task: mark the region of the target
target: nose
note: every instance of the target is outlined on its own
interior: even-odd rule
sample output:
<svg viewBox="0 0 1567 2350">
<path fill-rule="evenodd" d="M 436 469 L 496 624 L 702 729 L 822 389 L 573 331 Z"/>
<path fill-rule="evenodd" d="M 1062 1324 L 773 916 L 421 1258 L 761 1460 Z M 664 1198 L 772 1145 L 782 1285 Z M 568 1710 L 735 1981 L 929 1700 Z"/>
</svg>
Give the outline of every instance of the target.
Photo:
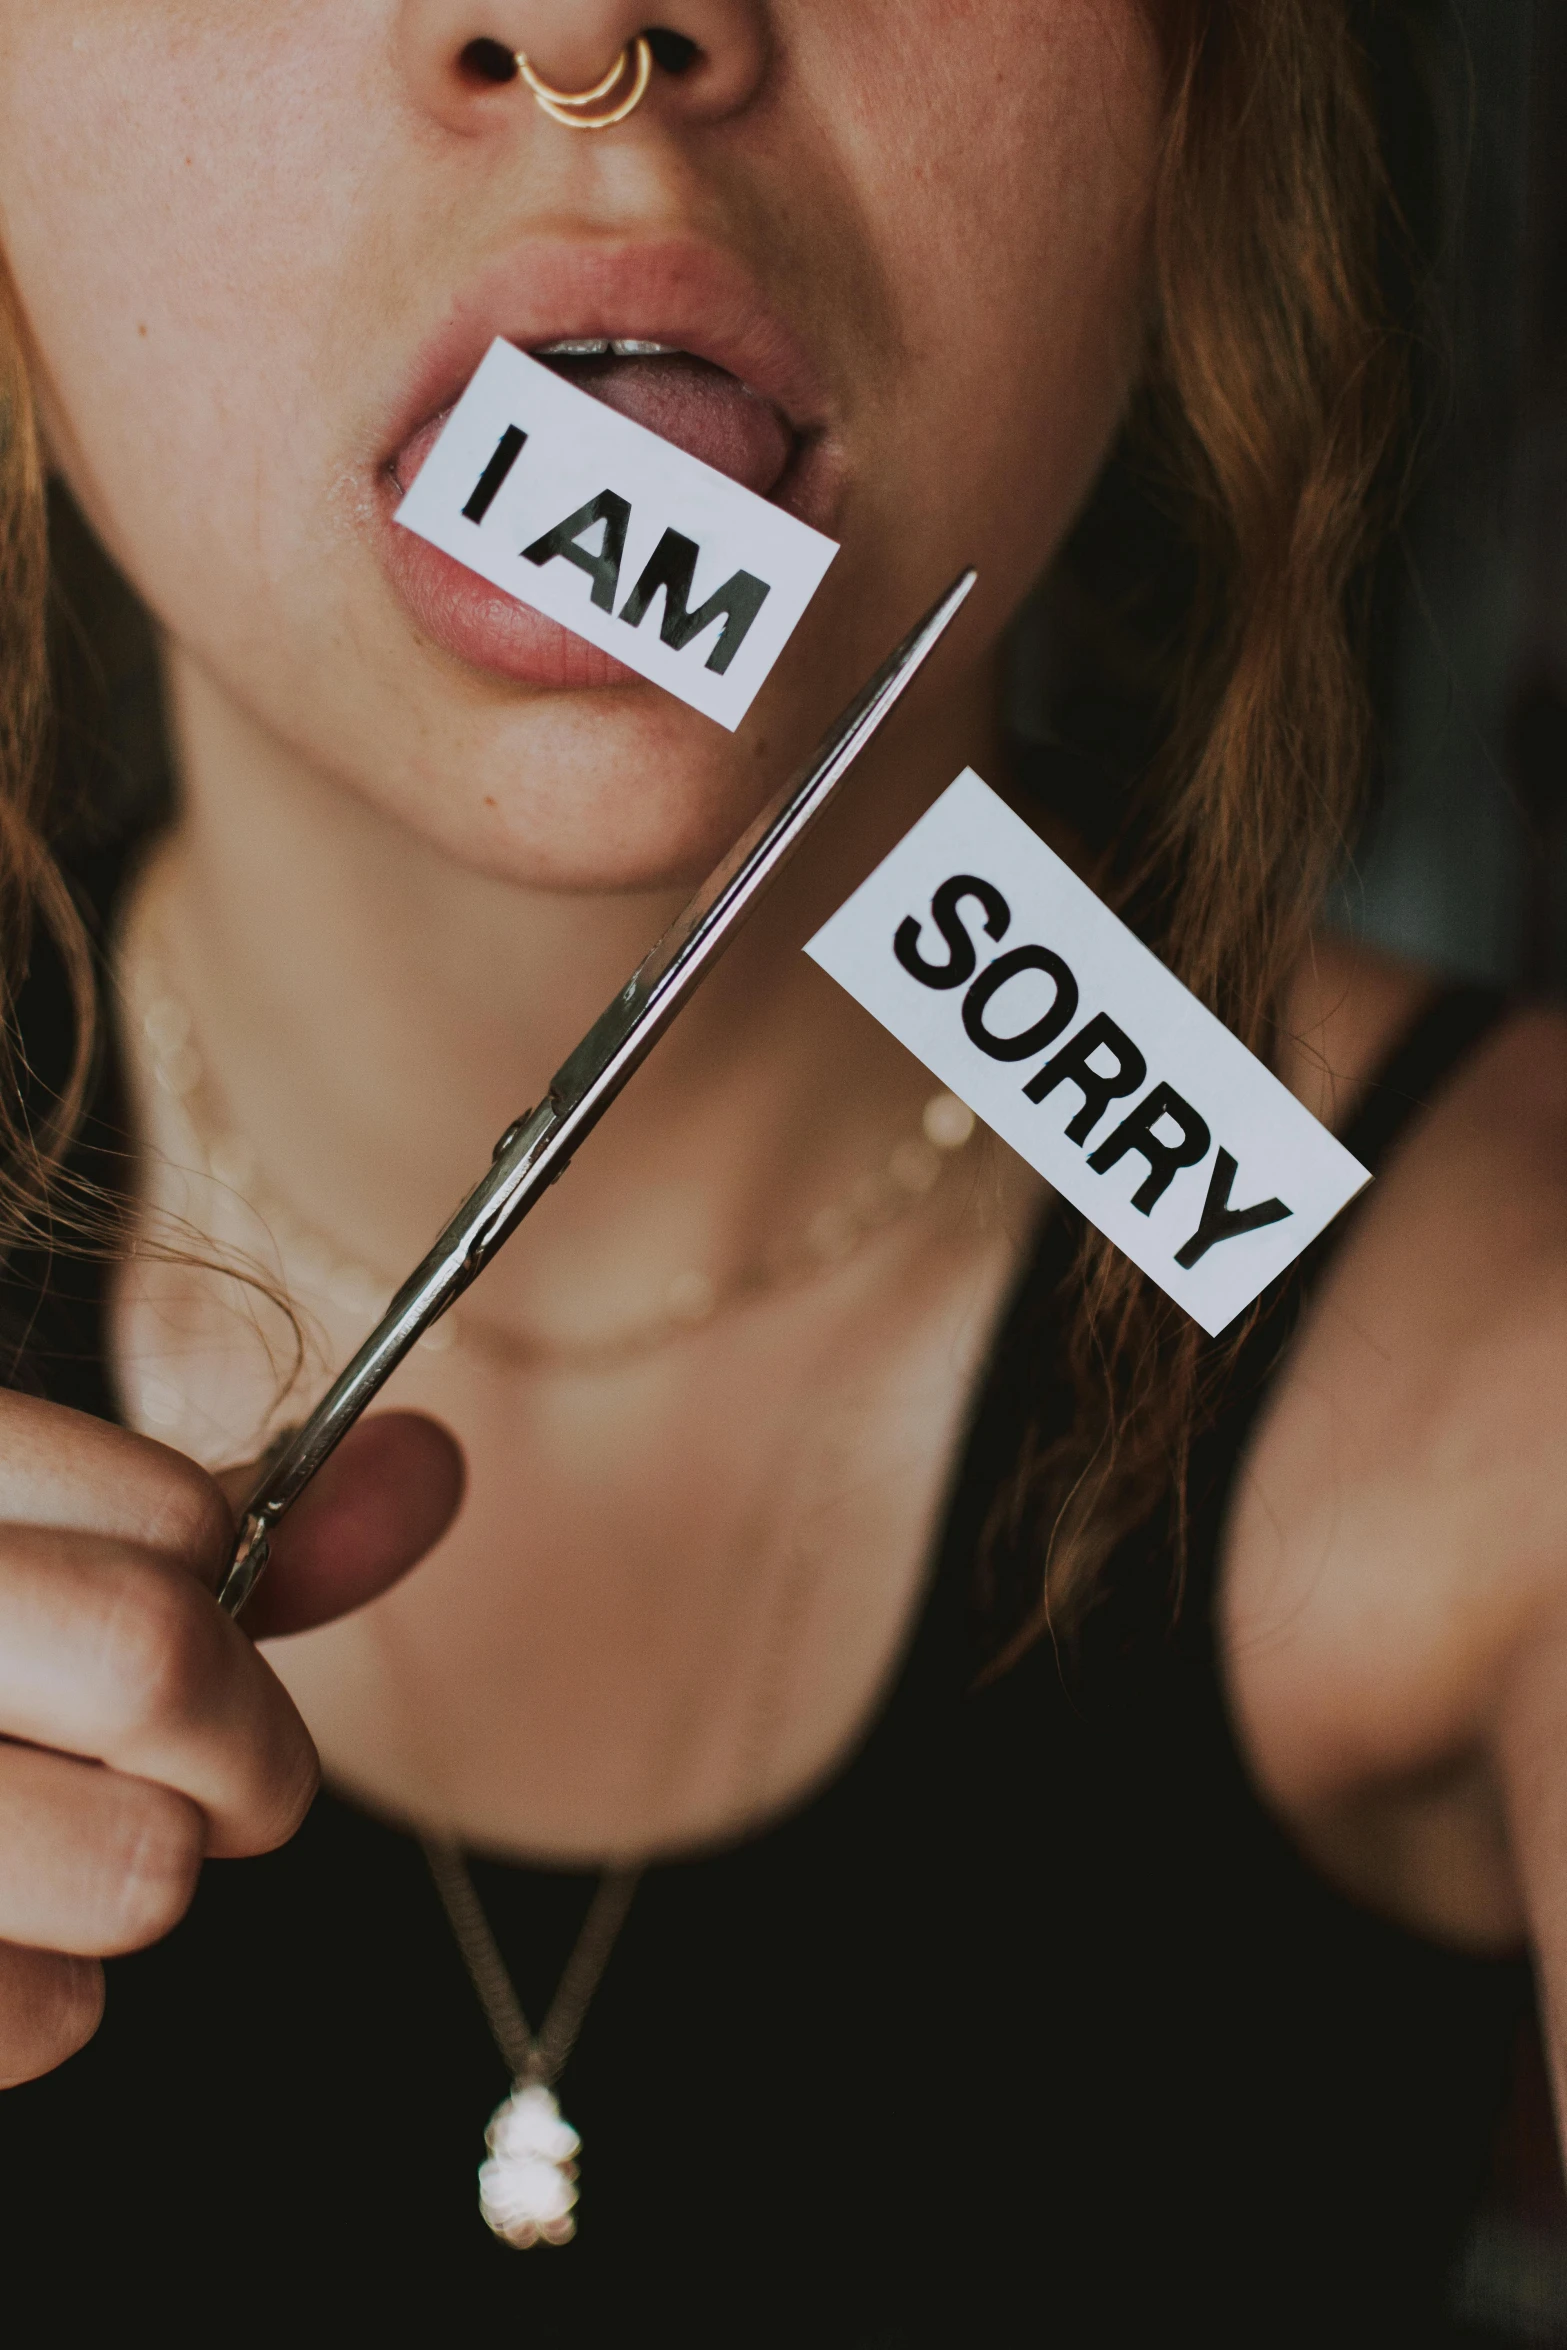
<svg viewBox="0 0 1567 2350">
<path fill-rule="evenodd" d="M 668 0 L 669 17 L 649 22 L 649 0 L 404 0 L 400 30 L 404 62 L 418 103 L 450 129 L 477 131 L 524 105 L 543 129 L 515 60 L 520 51 L 539 80 L 558 92 L 589 91 L 602 84 L 623 51 L 643 35 L 650 43 L 652 76 L 640 114 L 694 125 L 719 121 L 740 111 L 758 94 L 767 66 L 766 0 Z M 633 85 L 630 72 L 611 94 L 610 104 Z M 551 125 L 551 135 L 574 135 Z"/>
</svg>

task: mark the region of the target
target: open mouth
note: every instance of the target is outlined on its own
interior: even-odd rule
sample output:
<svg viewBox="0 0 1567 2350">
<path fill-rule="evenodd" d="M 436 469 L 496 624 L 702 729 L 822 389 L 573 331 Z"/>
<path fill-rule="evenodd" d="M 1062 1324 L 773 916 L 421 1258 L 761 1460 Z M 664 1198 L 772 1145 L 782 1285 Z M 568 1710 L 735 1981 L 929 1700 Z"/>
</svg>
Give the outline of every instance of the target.
<svg viewBox="0 0 1567 2350">
<path fill-rule="evenodd" d="M 698 242 L 676 238 L 658 242 L 535 239 L 518 246 L 453 304 L 413 375 L 381 446 L 376 541 L 379 560 L 424 640 L 465 665 L 512 682 L 555 688 L 642 687 L 645 683 L 607 653 L 395 524 L 395 512 L 496 334 L 614 409 L 820 531 L 834 535 L 847 472 L 835 413 L 813 355 L 732 255 Z"/>
<path fill-rule="evenodd" d="M 557 341 L 534 347 L 529 353 L 580 389 L 761 496 L 770 497 L 779 489 L 797 454 L 801 440 L 778 407 L 723 368 L 671 344 L 637 339 L 596 338 Z M 408 490 L 446 421 L 445 412 L 420 427 L 398 453 L 392 470 L 399 488 Z"/>
</svg>

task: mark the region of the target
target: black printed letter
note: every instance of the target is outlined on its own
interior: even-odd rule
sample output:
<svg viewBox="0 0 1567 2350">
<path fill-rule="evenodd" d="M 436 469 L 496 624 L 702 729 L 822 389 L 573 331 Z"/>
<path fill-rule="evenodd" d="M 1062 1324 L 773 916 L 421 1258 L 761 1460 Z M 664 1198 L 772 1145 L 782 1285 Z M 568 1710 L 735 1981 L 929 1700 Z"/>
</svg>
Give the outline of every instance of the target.
<svg viewBox="0 0 1567 2350">
<path fill-rule="evenodd" d="M 593 581 L 592 601 L 595 606 L 612 612 L 631 512 L 630 503 L 607 488 L 522 551 L 525 559 L 539 566 L 561 556 L 587 573 Z M 600 523 L 605 526 L 601 552 L 594 556 L 576 543 L 593 525 Z"/>
<path fill-rule="evenodd" d="M 1039 945 L 1024 945 L 1000 955 L 974 983 L 963 1000 L 962 1021 L 968 1035 L 987 1055 L 1005 1063 L 1025 1059 L 1048 1046 L 1068 1026 L 1078 1007 L 1079 991 L 1074 974 L 1059 955 Z M 984 1024 L 984 1014 L 995 996 L 1015 975 L 1030 970 L 1045 972 L 1054 982 L 1055 997 L 1047 1013 L 1027 1028 L 1013 1035 L 997 1035 Z"/>
<path fill-rule="evenodd" d="M 736 571 L 694 614 L 687 609 L 699 550 L 693 541 L 667 528 L 618 616 L 633 626 L 639 625 L 655 595 L 662 589 L 665 597 L 660 633 L 663 642 L 680 651 L 722 613 L 725 623 L 705 666 L 718 674 L 725 674 L 771 588 L 744 570 Z"/>
<path fill-rule="evenodd" d="M 1083 1093 L 1082 1106 L 1066 1128 L 1067 1138 L 1084 1145 L 1111 1100 L 1135 1093 L 1148 1075 L 1144 1057 L 1130 1038 L 1103 1012 L 1090 1018 L 1081 1029 L 1022 1089 L 1032 1101 L 1041 1102 L 1062 1081 L 1070 1082 Z M 1093 1051 L 1104 1048 L 1115 1055 L 1120 1066 L 1106 1077 L 1088 1066 Z"/>
<path fill-rule="evenodd" d="M 1227 1204 L 1238 1167 L 1235 1158 L 1221 1146 L 1218 1152 L 1198 1230 L 1176 1254 L 1175 1262 L 1184 1269 L 1192 1270 L 1213 1245 L 1288 1217 L 1293 1211 L 1275 1197 L 1245 1209 L 1231 1210 Z"/>
<path fill-rule="evenodd" d="M 508 477 L 528 437 L 522 429 L 513 425 L 507 427 L 462 512 L 464 517 L 477 524 L 482 522 L 496 496 Z"/>
<path fill-rule="evenodd" d="M 1002 938 L 1011 922 L 1010 908 L 1001 893 L 985 879 L 969 875 L 956 875 L 943 882 L 933 894 L 931 916 L 951 952 L 946 964 L 929 963 L 919 951 L 920 921 L 910 916 L 901 921 L 894 938 L 894 952 L 898 961 L 913 977 L 932 989 L 944 990 L 962 985 L 973 976 L 977 962 L 976 950 L 957 909 L 965 898 L 973 898 L 984 910 L 984 930 L 994 941 Z"/>
<path fill-rule="evenodd" d="M 1156 1085 L 1088 1159 L 1089 1168 L 1103 1174 L 1131 1151 L 1145 1158 L 1150 1171 L 1133 1197 L 1132 1205 L 1147 1216 L 1179 1170 L 1199 1164 L 1211 1146 L 1211 1133 L 1203 1118 L 1163 1080 Z M 1174 1144 L 1160 1140 L 1153 1130 L 1161 1116 L 1182 1128 L 1182 1139 Z"/>
</svg>

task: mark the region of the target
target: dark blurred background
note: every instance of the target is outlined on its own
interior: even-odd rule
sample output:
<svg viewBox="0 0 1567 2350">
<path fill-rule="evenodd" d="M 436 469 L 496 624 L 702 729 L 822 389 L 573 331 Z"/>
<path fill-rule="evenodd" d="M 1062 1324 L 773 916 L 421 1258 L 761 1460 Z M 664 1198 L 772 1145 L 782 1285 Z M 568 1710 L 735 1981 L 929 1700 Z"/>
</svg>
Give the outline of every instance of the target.
<svg viewBox="0 0 1567 2350">
<path fill-rule="evenodd" d="M 1435 135 L 1437 348 L 1432 353 L 1429 427 L 1416 497 L 1405 530 L 1383 641 L 1384 766 L 1379 806 L 1340 895 L 1338 919 L 1373 942 L 1460 974 L 1559 991 L 1567 984 L 1567 281 L 1567 46 L 1561 0 L 1433 0 L 1427 60 Z"/>
</svg>

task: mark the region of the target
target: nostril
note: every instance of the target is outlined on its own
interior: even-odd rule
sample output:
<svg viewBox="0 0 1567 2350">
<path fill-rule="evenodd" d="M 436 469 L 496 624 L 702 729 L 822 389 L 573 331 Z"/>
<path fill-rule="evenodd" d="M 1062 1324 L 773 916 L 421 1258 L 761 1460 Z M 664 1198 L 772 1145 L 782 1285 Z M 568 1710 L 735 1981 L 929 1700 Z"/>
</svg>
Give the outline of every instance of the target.
<svg viewBox="0 0 1567 2350">
<path fill-rule="evenodd" d="M 677 76 L 686 72 L 702 56 L 698 44 L 686 36 L 662 27 L 645 28 L 644 37 L 648 40 L 655 62 L 662 70 Z"/>
<path fill-rule="evenodd" d="M 518 70 L 514 52 L 497 39 L 481 37 L 470 40 L 459 53 L 458 70 L 466 81 L 473 85 L 490 87 L 507 84 L 517 78 Z M 657 67 L 673 76 L 684 75 L 704 55 L 697 42 L 666 27 L 647 27 L 644 32 Z"/>
<path fill-rule="evenodd" d="M 458 58 L 459 71 L 468 82 L 489 86 L 504 84 L 517 78 L 517 66 L 514 53 L 499 41 L 489 38 L 477 38 L 466 43 Z"/>
</svg>

